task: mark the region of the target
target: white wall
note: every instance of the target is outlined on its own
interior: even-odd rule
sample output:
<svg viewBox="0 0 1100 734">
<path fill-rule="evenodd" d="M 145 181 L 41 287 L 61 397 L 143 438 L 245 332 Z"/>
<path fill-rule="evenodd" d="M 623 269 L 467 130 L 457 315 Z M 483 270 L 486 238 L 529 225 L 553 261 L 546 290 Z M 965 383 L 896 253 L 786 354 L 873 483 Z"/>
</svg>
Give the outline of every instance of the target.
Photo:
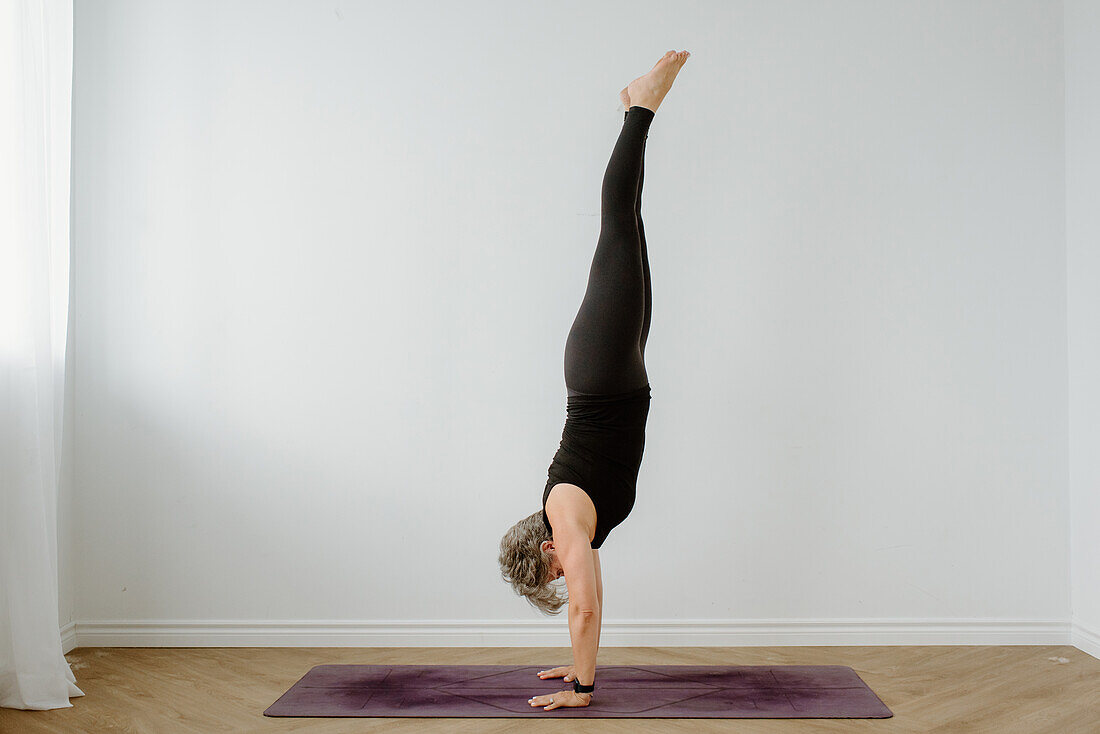
<svg viewBox="0 0 1100 734">
<path fill-rule="evenodd" d="M 670 47 L 694 52 L 649 132 L 644 204 L 655 305 L 646 361 L 654 395 L 636 508 L 602 549 L 607 620 L 888 620 L 915 630 L 930 620 L 959 620 L 951 631 L 998 629 L 1023 641 L 1065 626 L 1070 608 L 1061 6 L 1034 2 L 553 3 L 133 2 L 77 4 L 74 121 L 76 329 L 76 599 L 78 619 L 113 624 L 273 620 L 532 620 L 534 612 L 498 578 L 496 548 L 507 526 L 536 509 L 564 419 L 563 349 L 597 239 L 600 178 L 621 123 L 616 93 Z"/>
<path fill-rule="evenodd" d="M 1072 528 L 1072 611 L 1076 644 L 1100 658 L 1100 538 L 1097 533 L 1100 523 L 1100 392 L 1095 378 L 1100 372 L 1100 297 L 1095 286 L 1100 279 L 1100 213 L 1097 209 L 1097 196 L 1100 191 L 1100 4 L 1071 0 L 1065 4 L 1066 187 L 1068 285 L 1067 290 L 1069 361 L 1069 470 Z"/>
</svg>

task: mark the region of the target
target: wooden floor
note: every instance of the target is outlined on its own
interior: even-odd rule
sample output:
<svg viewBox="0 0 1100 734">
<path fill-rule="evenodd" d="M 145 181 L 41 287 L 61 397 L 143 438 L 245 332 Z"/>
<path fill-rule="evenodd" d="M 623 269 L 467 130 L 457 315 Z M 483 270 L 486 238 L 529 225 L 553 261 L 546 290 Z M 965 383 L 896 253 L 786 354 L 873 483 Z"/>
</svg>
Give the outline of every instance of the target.
<svg viewBox="0 0 1100 734">
<path fill-rule="evenodd" d="M 728 664 L 733 665 L 822 664 L 851 666 L 895 714 L 892 719 L 626 719 L 538 721 L 534 719 L 316 718 L 293 719 L 264 717 L 261 713 L 315 664 L 526 664 L 545 666 L 569 664 L 569 650 L 534 648 L 78 648 L 66 656 L 85 696 L 70 699 L 74 707 L 49 711 L 21 711 L 0 708 L 0 732 L 361 732 L 510 732 L 522 726 L 525 734 L 544 732 L 735 732 L 739 734 L 813 732 L 907 732 L 1027 734 L 1100 734 L 1100 661 L 1070 646 L 950 646 L 826 647 L 760 648 L 602 648 L 598 664 Z"/>
</svg>

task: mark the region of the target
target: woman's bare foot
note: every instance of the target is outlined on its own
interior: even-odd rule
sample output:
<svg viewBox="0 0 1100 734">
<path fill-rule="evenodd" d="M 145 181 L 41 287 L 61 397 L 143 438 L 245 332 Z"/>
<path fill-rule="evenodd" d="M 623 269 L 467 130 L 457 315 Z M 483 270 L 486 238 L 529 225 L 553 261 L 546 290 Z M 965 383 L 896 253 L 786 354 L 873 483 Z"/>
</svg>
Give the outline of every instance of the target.
<svg viewBox="0 0 1100 734">
<path fill-rule="evenodd" d="M 624 111 L 628 111 L 631 105 L 630 98 L 626 87 L 620 93 L 620 100 L 623 105 Z"/>
<path fill-rule="evenodd" d="M 619 94 L 628 110 L 631 105 L 644 107 L 655 112 L 671 87 L 678 73 L 690 55 L 687 51 L 669 51 L 660 59 L 648 73 L 634 80 Z"/>
</svg>

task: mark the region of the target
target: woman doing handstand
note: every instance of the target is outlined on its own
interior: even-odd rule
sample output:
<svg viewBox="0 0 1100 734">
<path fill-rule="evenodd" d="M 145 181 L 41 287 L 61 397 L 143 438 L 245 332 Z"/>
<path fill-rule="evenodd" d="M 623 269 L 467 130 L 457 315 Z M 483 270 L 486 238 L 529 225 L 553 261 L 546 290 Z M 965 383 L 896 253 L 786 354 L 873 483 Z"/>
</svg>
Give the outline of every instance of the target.
<svg viewBox="0 0 1100 734">
<path fill-rule="evenodd" d="M 598 551 L 612 529 L 623 522 L 634 506 L 636 482 L 643 452 L 651 391 L 643 359 L 651 315 L 650 273 L 640 207 L 645 146 L 651 121 L 690 53 L 668 51 L 648 73 L 634 80 L 620 94 L 627 113 L 607 166 L 601 188 L 601 229 L 590 269 L 586 292 L 566 340 L 564 366 L 568 412 L 559 448 L 551 463 L 542 497 L 543 508 L 510 528 L 500 543 L 501 576 L 532 604 L 547 613 L 557 613 L 565 602 L 550 582 L 565 576 L 574 664 L 540 672 L 541 679 L 559 677 L 574 683 L 574 689 L 531 698 L 529 703 L 549 710 L 563 706 L 586 706 L 591 701 L 602 618 L 602 586 Z"/>
</svg>

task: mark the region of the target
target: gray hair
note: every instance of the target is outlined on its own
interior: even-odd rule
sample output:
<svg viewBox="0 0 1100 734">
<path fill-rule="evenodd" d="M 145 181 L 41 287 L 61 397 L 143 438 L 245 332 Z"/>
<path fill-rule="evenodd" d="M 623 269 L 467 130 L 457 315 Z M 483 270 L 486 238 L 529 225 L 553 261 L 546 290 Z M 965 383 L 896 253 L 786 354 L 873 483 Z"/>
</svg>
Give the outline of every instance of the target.
<svg viewBox="0 0 1100 734">
<path fill-rule="evenodd" d="M 543 541 L 552 539 L 543 522 L 541 509 L 510 527 L 501 540 L 499 559 L 502 577 L 518 595 L 524 596 L 531 605 L 549 615 L 558 614 L 567 601 L 567 594 L 560 594 L 561 587 L 547 580 L 550 572 L 550 555 L 542 551 L 540 546 Z"/>
</svg>

